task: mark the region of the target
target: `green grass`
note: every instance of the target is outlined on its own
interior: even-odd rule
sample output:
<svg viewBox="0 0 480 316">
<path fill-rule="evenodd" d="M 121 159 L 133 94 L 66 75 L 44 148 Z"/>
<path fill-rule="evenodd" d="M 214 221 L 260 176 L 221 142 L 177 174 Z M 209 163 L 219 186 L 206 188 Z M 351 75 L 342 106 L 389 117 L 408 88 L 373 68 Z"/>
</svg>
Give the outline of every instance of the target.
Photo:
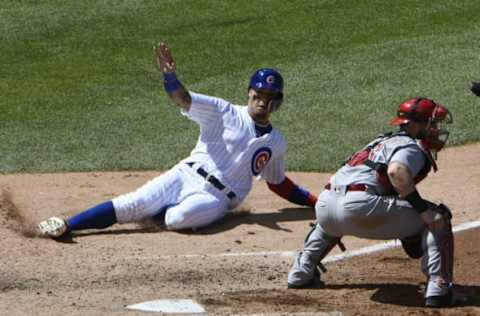
<svg viewBox="0 0 480 316">
<path fill-rule="evenodd" d="M 191 90 L 222 97 L 239 104 L 245 103 L 248 78 L 256 68 L 266 66 L 277 67 L 284 75 L 286 101 L 273 118 L 274 125 L 284 133 L 289 145 L 287 164 L 288 170 L 331 171 L 354 150 L 379 133 L 390 129 L 387 123 L 403 99 L 419 95 L 433 98 L 451 109 L 454 116 L 451 145 L 480 141 L 480 100 L 468 92 L 470 80 L 480 80 L 480 55 L 477 47 L 480 39 L 480 2 L 476 1 L 284 1 L 54 1 L 4 1 L 0 5 L 0 173 L 143 169 L 167 169 L 189 154 L 198 137 L 198 127 L 180 115 L 178 109 L 165 97 L 154 61 L 152 46 L 162 39 L 169 43 L 176 59 L 181 80 Z"/>
</svg>

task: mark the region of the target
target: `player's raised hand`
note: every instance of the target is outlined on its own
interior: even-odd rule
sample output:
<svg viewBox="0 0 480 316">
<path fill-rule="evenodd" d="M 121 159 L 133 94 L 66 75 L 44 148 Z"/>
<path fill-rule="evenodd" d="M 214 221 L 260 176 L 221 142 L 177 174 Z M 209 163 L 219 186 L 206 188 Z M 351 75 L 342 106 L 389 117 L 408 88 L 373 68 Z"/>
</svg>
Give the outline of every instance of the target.
<svg viewBox="0 0 480 316">
<path fill-rule="evenodd" d="M 157 63 L 160 69 L 164 74 L 169 73 L 175 73 L 176 69 L 176 65 L 174 60 L 171 54 L 171 51 L 167 44 L 163 42 L 160 42 L 154 47 L 156 56 Z"/>
</svg>

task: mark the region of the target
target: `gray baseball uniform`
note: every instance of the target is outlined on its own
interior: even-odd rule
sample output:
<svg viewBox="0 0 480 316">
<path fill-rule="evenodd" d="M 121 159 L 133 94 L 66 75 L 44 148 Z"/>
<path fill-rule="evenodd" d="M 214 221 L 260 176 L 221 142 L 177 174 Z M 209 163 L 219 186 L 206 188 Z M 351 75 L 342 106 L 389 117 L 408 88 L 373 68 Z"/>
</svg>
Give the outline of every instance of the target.
<svg viewBox="0 0 480 316">
<path fill-rule="evenodd" d="M 428 173 L 430 164 L 426 156 L 416 141 L 405 134 L 400 133 L 380 138 L 369 144 L 366 148 L 371 147 L 367 158 L 358 164 L 354 165 L 347 163 L 332 176 L 329 184 L 319 197 L 316 207 L 317 224 L 308 236 L 305 242 L 304 249 L 296 258 L 288 277 L 288 284 L 301 285 L 312 279 L 316 267 L 320 262 L 336 244 L 342 236 L 350 235 L 362 238 L 377 239 L 400 239 L 422 233 L 422 247 L 424 251 L 422 262 L 422 269 L 428 278 L 428 283 L 426 296 L 439 295 L 445 294 L 445 290 L 438 280 L 446 280 L 451 283 L 453 271 L 452 265 L 453 259 L 453 251 L 446 251 L 453 247 L 451 235 L 451 227 L 438 231 L 428 230 L 418 212 L 406 201 L 401 199 L 388 188 L 377 171 L 372 167 L 376 165 L 387 165 L 392 162 L 398 162 L 408 167 L 413 177 L 424 176 Z M 370 164 L 364 162 L 368 160 Z"/>
</svg>

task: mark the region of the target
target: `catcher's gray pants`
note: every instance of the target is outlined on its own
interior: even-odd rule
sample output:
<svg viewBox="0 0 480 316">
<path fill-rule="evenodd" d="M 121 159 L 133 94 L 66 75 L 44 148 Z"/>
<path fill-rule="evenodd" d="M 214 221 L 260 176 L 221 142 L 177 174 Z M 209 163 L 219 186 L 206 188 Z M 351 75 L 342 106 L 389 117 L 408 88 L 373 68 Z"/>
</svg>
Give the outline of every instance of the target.
<svg viewBox="0 0 480 316">
<path fill-rule="evenodd" d="M 400 239 L 418 234 L 422 234 L 424 254 L 422 261 L 422 270 L 428 278 L 426 296 L 443 295 L 448 291 L 448 285 L 452 282 L 453 272 L 453 237 L 450 224 L 438 231 L 429 231 L 418 213 L 412 208 L 408 202 L 391 196 L 379 196 L 365 191 L 354 191 L 346 192 L 346 188 L 337 186 L 320 194 L 316 207 L 317 224 L 314 230 L 310 233 L 305 242 L 304 250 L 295 257 L 293 266 L 289 274 L 288 283 L 299 286 L 307 283 L 311 280 L 315 266 L 325 257 L 342 236 L 349 235 L 362 238 L 386 240 L 391 239 Z"/>
</svg>

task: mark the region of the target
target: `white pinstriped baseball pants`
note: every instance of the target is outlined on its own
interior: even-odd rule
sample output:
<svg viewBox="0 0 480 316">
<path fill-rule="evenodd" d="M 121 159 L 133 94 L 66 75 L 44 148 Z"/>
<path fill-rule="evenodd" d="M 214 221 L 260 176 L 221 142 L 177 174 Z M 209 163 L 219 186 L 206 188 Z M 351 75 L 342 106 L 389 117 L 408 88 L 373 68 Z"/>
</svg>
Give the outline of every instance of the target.
<svg viewBox="0 0 480 316">
<path fill-rule="evenodd" d="M 113 203 L 118 223 L 136 222 L 154 216 L 165 210 L 165 224 L 168 229 L 174 230 L 203 227 L 208 225 L 224 217 L 229 207 L 230 202 L 226 195 L 215 188 L 191 168 L 182 162 L 163 174 L 151 180 L 133 192 L 122 195 L 113 199 Z"/>
</svg>

